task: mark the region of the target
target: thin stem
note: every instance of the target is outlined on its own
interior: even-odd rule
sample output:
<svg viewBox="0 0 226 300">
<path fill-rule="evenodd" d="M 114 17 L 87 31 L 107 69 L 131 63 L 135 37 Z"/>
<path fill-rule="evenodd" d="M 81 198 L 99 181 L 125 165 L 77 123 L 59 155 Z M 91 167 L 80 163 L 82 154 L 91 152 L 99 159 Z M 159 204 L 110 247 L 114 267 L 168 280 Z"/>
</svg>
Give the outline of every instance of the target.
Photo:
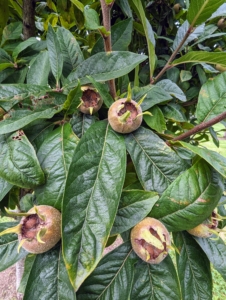
<svg viewBox="0 0 226 300">
<path fill-rule="evenodd" d="M 111 32 L 111 20 L 110 15 L 111 9 L 113 5 L 113 1 L 111 4 L 107 5 L 105 2 L 105 0 L 100 0 L 103 18 L 103 24 L 107 31 Z M 105 52 L 110 52 L 112 51 L 111 38 L 111 34 L 107 35 L 109 36 L 103 35 L 102 35 L 104 42 Z M 115 99 L 116 97 L 116 91 L 115 84 L 115 80 L 109 80 L 108 83 L 111 96 Z"/>
<path fill-rule="evenodd" d="M 225 119 L 226 119 L 226 112 L 223 112 L 212 119 L 208 121 L 200 123 L 190 130 L 172 139 L 171 141 L 175 141 L 183 140 L 188 137 L 201 131 Z M 166 142 L 169 146 L 170 142 L 170 141 L 167 141 L 169 142 Z"/>
<path fill-rule="evenodd" d="M 171 56 L 168 61 L 164 67 L 156 77 L 152 80 L 152 84 L 157 82 L 168 69 L 172 68 L 172 66 L 170 64 L 174 59 L 181 48 L 189 36 L 193 31 L 193 26 L 190 26 L 183 38 L 178 46 L 173 52 Z"/>
</svg>

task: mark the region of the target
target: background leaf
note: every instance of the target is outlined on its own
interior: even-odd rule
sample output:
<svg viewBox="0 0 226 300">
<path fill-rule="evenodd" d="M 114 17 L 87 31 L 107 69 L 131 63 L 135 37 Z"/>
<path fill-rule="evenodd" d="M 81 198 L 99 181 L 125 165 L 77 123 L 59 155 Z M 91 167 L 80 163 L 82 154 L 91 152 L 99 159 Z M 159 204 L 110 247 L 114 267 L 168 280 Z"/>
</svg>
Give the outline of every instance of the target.
<svg viewBox="0 0 226 300">
<path fill-rule="evenodd" d="M 0 135 L 0 158 L 1 162 L 0 169 L 0 176 L 2 177 L 10 183 L 24 188 L 32 188 L 43 183 L 45 179 L 44 174 L 41 168 L 39 163 L 34 149 L 27 138 L 22 131 L 18 131 L 10 135 Z"/>
<path fill-rule="evenodd" d="M 63 263 L 63 259 L 58 247 L 47 252 L 40 254 L 36 256 L 32 266 L 25 290 L 24 296 L 23 300 L 38 299 L 46 299 L 46 296 L 48 299 L 55 300 L 59 299 L 66 300 L 70 299 L 75 300 L 76 298 L 74 292 L 67 275 L 66 269 Z"/>
<path fill-rule="evenodd" d="M 74 284 L 75 291 L 77 290 L 86 277 L 93 271 L 100 260 L 112 226 L 114 221 L 125 177 L 126 159 L 126 151 L 124 141 L 122 136 L 113 131 L 107 122 L 103 121 L 92 125 L 80 141 L 78 145 L 69 170 L 65 190 L 62 213 L 63 239 L 63 248 L 64 258 L 68 271 L 70 279 Z"/>
<path fill-rule="evenodd" d="M 156 105 L 152 107 L 148 110 L 152 115 L 153 116 L 147 115 L 143 115 L 144 120 L 147 125 L 151 128 L 155 130 L 160 133 L 163 133 L 166 129 L 166 121 L 162 112 L 160 108 Z"/>
<path fill-rule="evenodd" d="M 144 300 L 165 299 L 170 300 L 181 299 L 181 296 L 179 284 L 176 271 L 173 263 L 169 255 L 159 264 L 152 265 L 139 260 L 135 268 L 133 287 L 131 295 L 131 300 L 135 300 L 140 299 Z"/>
<path fill-rule="evenodd" d="M 111 231 L 111 235 L 118 234 L 128 230 L 133 227 L 148 215 L 151 210 L 153 206 L 159 198 L 157 194 L 158 193 L 135 190 L 128 190 L 123 192 L 121 198 L 118 211 Z"/>
<path fill-rule="evenodd" d="M 38 204 L 42 204 L 49 205 L 61 210 L 61 206 L 64 193 L 65 185 L 69 167 L 74 153 L 79 140 L 74 134 L 69 123 L 59 127 L 50 133 L 45 139 L 38 151 L 37 156 L 43 171 L 44 171 L 46 178 L 45 184 L 40 186 L 35 189 L 35 193 Z"/>
<path fill-rule="evenodd" d="M 93 273 L 87 278 L 79 290 L 77 296 L 77 300 L 82 300 L 86 299 L 92 300 L 96 299 L 103 300 L 113 299 L 117 300 L 122 299 L 129 299 L 132 285 L 135 259 L 132 253 L 130 242 L 126 242 L 111 252 L 106 255 L 100 262 Z"/>
<path fill-rule="evenodd" d="M 49 55 L 48 51 L 43 51 L 45 52 L 40 52 L 31 63 L 27 73 L 27 84 L 44 85 L 42 86 L 47 85 L 48 81 L 48 77 L 50 72 L 50 68 Z"/>
<path fill-rule="evenodd" d="M 164 79 L 156 83 L 156 86 L 161 87 L 163 89 L 172 96 L 173 96 L 178 99 L 184 102 L 185 100 L 186 102 L 186 97 L 183 91 L 179 88 L 177 84 L 176 84 L 172 81 L 168 79 Z"/>
<path fill-rule="evenodd" d="M 133 161 L 137 174 L 142 185 L 145 190 L 154 191 L 159 193 L 163 193 L 166 188 L 175 180 L 180 173 L 186 170 L 187 164 L 169 147 L 155 134 L 150 130 L 141 127 L 134 132 L 130 134 L 125 136 L 126 144 L 127 149 Z"/>
<path fill-rule="evenodd" d="M 10 191 L 13 186 L 12 184 L 11 184 L 7 181 L 0 177 L 0 201 L 4 198 L 6 194 Z"/>
<path fill-rule="evenodd" d="M 56 80 L 56 84 L 58 88 L 59 86 L 59 80 L 61 76 L 62 72 L 63 64 L 63 59 L 61 51 L 60 44 L 58 40 L 55 32 L 50 24 L 49 23 L 46 40 L 47 42 L 47 46 L 49 54 L 50 64 L 52 72 Z"/>
<path fill-rule="evenodd" d="M 73 114 L 72 119 L 71 117 L 70 123 L 72 127 L 73 131 L 78 137 L 79 138 L 81 138 L 90 127 L 90 126 L 96 122 L 96 117 L 92 115 L 87 115 L 80 112 L 76 112 L 78 113 Z"/>
<path fill-rule="evenodd" d="M 194 62 L 213 64 L 220 64 L 224 66 L 226 66 L 226 53 L 224 52 L 214 52 L 196 51 L 192 51 L 188 53 L 173 61 L 172 64 L 174 66 L 185 63 L 196 63 Z"/>
<path fill-rule="evenodd" d="M 20 43 L 14 50 L 12 54 L 13 59 L 16 60 L 19 54 L 28 47 L 36 43 L 37 43 L 38 40 L 34 37 L 32 37 Z"/>
<path fill-rule="evenodd" d="M 206 254 L 208 258 L 213 265 L 215 269 L 219 272 L 226 282 L 226 258 L 225 260 L 226 254 L 226 246 L 224 241 L 220 238 L 219 237 L 216 241 L 210 238 L 203 238 L 193 237 Z"/>
<path fill-rule="evenodd" d="M 69 75 L 68 80 L 72 81 L 80 79 L 82 85 L 91 82 L 86 76 L 88 75 L 92 77 L 97 81 L 104 81 L 120 77 L 128 73 L 136 67 L 140 63 L 147 59 L 147 56 L 125 51 L 113 51 L 109 53 L 101 52 L 96 54 L 87 59 L 81 64 L 77 68 L 77 70 Z"/>
<path fill-rule="evenodd" d="M 81 87 L 79 81 L 78 84 L 74 89 L 70 91 L 65 102 L 64 101 L 63 109 L 66 110 L 65 115 L 73 114 L 76 110 L 77 112 L 78 107 L 81 102 L 81 98 L 83 93 L 82 92 Z"/>
<path fill-rule="evenodd" d="M 19 243 L 18 242 L 18 236 L 15 234 L 8 234 L 0 237 L 0 271 L 2 271 L 8 268 L 13 265 L 18 261 L 23 258 L 29 253 L 22 248 L 21 247 L 19 254 L 17 251 Z M 18 224 L 15 222 L 2 222 L 4 223 L 0 223 L 0 232 L 1 232 L 8 228 L 16 226 Z"/>
<path fill-rule="evenodd" d="M 161 220 L 165 224 L 169 231 L 174 231 L 185 230 L 193 228 L 209 217 L 219 201 L 221 197 L 223 189 L 222 180 L 221 176 L 206 163 L 202 160 L 199 160 L 196 164 L 179 176 L 164 192 L 151 211 L 150 216 Z"/>
<path fill-rule="evenodd" d="M 193 239 L 192 236 L 185 232 L 179 232 L 174 234 L 174 242 L 176 246 L 180 252 L 180 256 L 176 253 L 178 276 L 179 275 L 183 299 L 186 300 L 194 299 L 195 300 L 212 300 L 212 278 L 210 266 L 210 263 L 206 255 Z"/>
<path fill-rule="evenodd" d="M 226 79 L 226 72 L 223 73 L 207 81 L 202 87 L 199 94 L 198 102 L 196 110 L 196 115 L 199 123 L 204 122 L 210 120 L 221 113 L 222 113 L 223 106 L 224 107 L 226 107 L 226 95 L 225 91 Z"/>
</svg>

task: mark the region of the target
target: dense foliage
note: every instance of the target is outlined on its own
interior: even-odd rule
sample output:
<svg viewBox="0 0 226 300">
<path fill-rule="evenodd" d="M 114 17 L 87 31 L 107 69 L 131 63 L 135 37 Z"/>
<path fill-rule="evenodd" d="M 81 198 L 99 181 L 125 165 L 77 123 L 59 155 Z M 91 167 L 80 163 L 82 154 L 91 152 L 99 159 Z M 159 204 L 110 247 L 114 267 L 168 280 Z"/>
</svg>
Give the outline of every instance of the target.
<svg viewBox="0 0 226 300">
<path fill-rule="evenodd" d="M 26 26 L 23 14 L 23 0 L 1 0 L 0 7 L 0 200 L 1 215 L 5 214 L 4 206 L 14 210 L 27 211 L 34 205 L 50 205 L 62 212 L 62 240 L 54 248 L 42 254 L 32 255 L 21 249 L 17 252 L 18 242 L 16 234 L 0 236 L 0 272 L 26 256 L 24 276 L 20 288 L 25 300 L 38 299 L 85 300 L 89 299 L 120 300 L 129 299 L 212 300 L 212 285 L 211 264 L 226 281 L 226 245 L 220 237 L 202 238 L 195 237 L 186 232 L 206 220 L 215 208 L 221 216 L 226 215 L 225 179 L 226 175 L 226 157 L 205 148 L 205 141 L 211 140 L 219 147 L 220 141 L 213 125 L 219 122 L 226 125 L 226 22 L 226 0 L 157 0 L 153 1 L 137 0 L 96 1 L 92 0 L 60 0 L 32 1 L 35 8 L 35 31 L 33 36 L 25 39 Z M 133 252 L 130 241 L 130 230 L 147 216 L 160 220 L 172 234 L 173 246 L 176 250 L 176 263 L 168 256 L 159 264 L 152 265 L 143 261 Z M 142 99 L 141 107 L 144 112 L 142 126 L 132 133 L 122 134 L 115 132 L 108 123 L 108 109 L 115 100 L 130 97 L 137 102 Z M 83 85 L 92 85 L 98 92 L 104 103 L 99 111 L 91 115 L 81 113 L 79 109 Z M 124 242 L 103 258 L 104 248 L 111 245 L 120 234 Z M 16 224 L 0 222 L 0 232 Z M 224 228 L 226 222 L 219 219 L 219 228 Z"/>
</svg>

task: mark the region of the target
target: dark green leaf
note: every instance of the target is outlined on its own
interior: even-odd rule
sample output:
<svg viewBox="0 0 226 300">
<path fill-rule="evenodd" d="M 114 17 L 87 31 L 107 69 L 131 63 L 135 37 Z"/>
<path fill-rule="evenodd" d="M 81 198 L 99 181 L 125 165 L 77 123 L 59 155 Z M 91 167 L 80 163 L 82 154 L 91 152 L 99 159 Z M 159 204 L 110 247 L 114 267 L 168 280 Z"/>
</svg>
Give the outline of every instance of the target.
<svg viewBox="0 0 226 300">
<path fill-rule="evenodd" d="M 186 97 L 183 91 L 179 88 L 177 84 L 176 84 L 172 81 L 168 79 L 165 79 L 158 82 L 157 82 L 156 86 L 161 87 L 163 89 L 172 96 L 173 96 L 178 99 L 184 102 L 185 100 L 186 102 Z"/>
<path fill-rule="evenodd" d="M 126 51 L 113 51 L 109 53 L 101 52 L 96 54 L 87 59 L 78 66 L 75 72 L 71 73 L 68 78 L 71 82 L 80 79 L 82 85 L 90 82 L 90 80 L 86 77 L 87 75 L 93 77 L 97 81 L 104 81 L 120 77 L 128 73 L 132 70 L 138 65 L 142 62 L 147 59 L 147 56 L 141 55 Z"/>
<path fill-rule="evenodd" d="M 20 38 L 20 37 L 22 33 L 22 22 L 12 22 L 4 28 L 3 33 L 2 39 L 1 46 L 7 41 L 10 40 L 14 40 Z"/>
<path fill-rule="evenodd" d="M 19 252 L 19 254 L 17 250 L 19 244 L 17 235 L 15 234 L 7 234 L 0 237 L 0 272 L 15 264 L 18 261 L 23 258 L 27 255 L 27 253 L 22 247 Z M 0 223 L 0 232 L 4 231 L 5 229 L 13 227 L 17 225 L 17 223 L 15 222 L 2 222 L 4 223 Z"/>
<path fill-rule="evenodd" d="M 133 287 L 130 300 L 173 300 L 177 300 L 181 299 L 181 294 L 178 280 L 176 271 L 173 263 L 169 255 L 159 264 L 153 265 L 147 263 L 140 260 L 136 266 L 135 271 L 134 278 Z"/>
<path fill-rule="evenodd" d="M 221 176 L 214 170 L 203 160 L 200 160 L 188 170 L 179 176 L 165 191 L 152 210 L 150 216 L 161 220 L 167 227 L 171 231 L 177 231 L 190 229 L 195 227 L 210 216 L 214 208 L 215 208 L 221 197 L 223 189 L 222 180 Z"/>
<path fill-rule="evenodd" d="M 96 117 L 92 115 L 87 115 L 79 112 L 75 114 L 71 117 L 70 123 L 74 132 L 78 137 L 79 138 L 81 138 L 87 130 L 92 124 L 96 122 Z"/>
<path fill-rule="evenodd" d="M 13 186 L 12 184 L 11 184 L 7 181 L 0 177 L 0 201 L 4 198 L 6 194 L 10 191 Z"/>
<path fill-rule="evenodd" d="M 49 73 L 50 73 L 50 68 L 49 55 L 48 51 L 43 51 L 38 54 L 32 62 L 31 61 L 30 67 L 27 73 L 27 83 L 30 84 L 35 84 L 40 85 L 47 86 Z"/>
<path fill-rule="evenodd" d="M 143 115 L 144 120 L 149 127 L 155 130 L 160 133 L 163 133 L 166 129 L 166 121 L 162 112 L 160 108 L 156 105 L 152 107 L 148 110 L 152 115 L 153 116 L 147 115 Z"/>
<path fill-rule="evenodd" d="M 49 54 L 50 64 L 52 72 L 56 80 L 56 84 L 58 88 L 59 86 L 59 81 L 62 73 L 63 63 L 63 57 L 61 51 L 60 44 L 58 40 L 55 32 L 50 24 L 49 23 L 47 34 L 46 41 L 47 39 L 47 46 Z"/>
<path fill-rule="evenodd" d="M 103 300 L 130 299 L 130 296 L 133 278 L 135 260 L 132 251 L 131 247 L 130 242 L 126 242 L 111 252 L 106 255 L 100 262 L 92 274 L 88 277 L 79 290 L 77 296 L 78 300 L 96 300 L 94 299 Z"/>
<path fill-rule="evenodd" d="M 130 18 L 128 19 L 127 19 L 117 23 L 111 27 L 111 31 L 112 49 L 114 51 L 125 51 L 129 48 L 128 47 L 131 42 L 132 30 L 132 19 Z M 94 46 L 91 53 L 92 55 L 104 51 L 104 44 L 103 39 L 104 38 L 100 37 Z"/>
<path fill-rule="evenodd" d="M 180 251 L 180 255 L 176 254 L 177 262 L 177 268 L 181 286 L 182 293 L 182 297 L 184 300 L 188 300 L 192 299 L 195 300 L 212 300 L 212 278 L 211 274 L 210 263 L 206 255 L 189 234 L 185 232 L 174 233 L 174 242 L 176 246 Z"/>
<path fill-rule="evenodd" d="M 148 215 L 151 210 L 153 206 L 159 198 L 156 192 L 148 192 L 141 190 L 128 190 L 123 192 L 121 197 L 120 204 L 114 223 L 113 227 L 111 231 L 111 235 L 119 234 L 133 227 Z"/>
<path fill-rule="evenodd" d="M 24 268 L 23 277 L 22 277 L 18 291 L 20 293 L 24 294 L 28 279 L 34 262 L 36 258 L 36 255 L 34 254 L 28 254 L 26 258 L 24 264 Z"/>
<path fill-rule="evenodd" d="M 8 54 L 5 50 L 0 48 L 0 63 L 8 63 L 12 62 L 12 59 L 10 55 L 8 55 Z"/>
<path fill-rule="evenodd" d="M 20 43 L 14 50 L 12 54 L 13 59 L 16 60 L 19 54 L 20 53 L 28 47 L 36 43 L 37 43 L 37 39 L 34 37 L 32 37 Z"/>
<path fill-rule="evenodd" d="M 189 7 L 188 11 L 187 18 L 190 24 L 192 23 L 193 27 L 194 25 L 198 25 L 206 21 L 212 14 L 215 11 L 224 3 L 225 3 L 225 0 L 217 0 L 219 1 L 211 0 L 203 0 L 195 1 L 197 0 L 192 0 Z"/>
<path fill-rule="evenodd" d="M 139 178 L 142 185 L 145 190 L 154 191 L 161 193 L 175 180 L 180 173 L 186 170 L 187 165 L 171 148 L 166 145 L 166 143 L 150 130 L 143 128 L 139 128 L 139 129 L 125 137 L 127 149 L 132 159 L 136 169 Z"/>
<path fill-rule="evenodd" d="M 74 69 L 84 60 L 83 55 L 80 48 L 78 43 L 75 38 L 70 31 L 66 29 L 63 27 L 59 27 L 57 31 L 57 36 L 59 41 L 64 62 L 64 66 L 67 71 L 66 74 L 67 75 Z"/>
<path fill-rule="evenodd" d="M 188 149 L 201 157 L 206 161 L 223 176 L 226 177 L 226 157 L 225 157 L 218 153 L 214 151 L 210 150 L 206 148 L 202 148 L 195 146 L 192 145 L 181 141 L 177 142 L 185 148 Z"/>
<path fill-rule="evenodd" d="M 2 121 L 0 123 L 0 130 L 1 134 L 4 134 L 12 132 L 24 127 L 25 126 L 34 121 L 40 119 L 48 119 L 53 117 L 54 115 L 62 110 L 62 106 L 54 106 L 52 107 L 44 107 L 41 109 L 32 111 L 28 110 L 21 110 L 13 111 L 10 118 Z"/>
<path fill-rule="evenodd" d="M 196 117 L 197 115 L 198 122 L 205 122 L 212 119 L 213 118 L 223 112 L 224 108 L 226 108 L 226 93 L 225 89 L 226 81 L 226 72 L 223 73 L 207 81 L 202 87 L 200 91 L 199 96 L 196 112 Z"/>
<path fill-rule="evenodd" d="M 177 65 L 187 63 L 196 62 L 203 63 L 216 64 L 220 64 L 224 66 L 226 66 L 226 52 L 216 52 L 196 51 L 192 51 L 188 53 L 177 59 L 172 62 L 172 65 L 176 66 Z"/>
<path fill-rule="evenodd" d="M 165 117 L 165 118 L 178 122 L 187 122 L 187 119 L 183 111 L 183 109 L 179 104 L 175 103 L 169 103 L 166 105 L 161 107 L 163 113 Z"/>
<path fill-rule="evenodd" d="M 141 105 L 143 111 L 144 111 L 150 108 L 159 103 L 161 103 L 172 99 L 172 96 L 162 88 L 158 86 L 151 85 L 147 85 L 147 86 L 139 88 L 140 87 L 134 87 L 132 90 L 132 99 L 138 102 L 142 97 L 146 95 L 145 99 L 144 100 Z"/>
<path fill-rule="evenodd" d="M 66 110 L 65 115 L 73 114 L 78 108 L 78 107 L 81 102 L 82 92 L 81 87 L 79 81 L 78 84 L 74 89 L 70 91 L 65 102 L 63 106 L 63 109 Z"/>
<path fill-rule="evenodd" d="M 69 167 L 75 150 L 79 140 L 74 134 L 71 128 L 70 124 L 65 124 L 51 132 L 45 139 L 38 151 L 37 156 L 39 160 L 41 166 L 46 176 L 46 183 L 40 186 L 35 189 L 36 198 L 38 203 L 52 206 L 61 211 L 61 204 L 64 193 L 65 185 Z"/>
<path fill-rule="evenodd" d="M 63 262 L 61 251 L 59 251 L 59 248 L 57 248 L 36 256 L 31 268 L 28 280 L 26 286 L 23 300 L 37 299 L 42 300 L 46 299 L 57 300 L 75 300 L 76 298 L 75 294 L 69 280 L 65 266 Z"/>
<path fill-rule="evenodd" d="M 224 241 L 219 237 L 219 239 L 203 238 L 193 237 L 206 254 L 208 258 L 213 265 L 215 269 L 219 272 L 226 282 L 226 246 Z"/>
<path fill-rule="evenodd" d="M 0 162 L 1 160 L 0 169 L 0 176 L 12 184 L 25 188 L 32 188 L 43 183 L 45 179 L 44 174 L 41 168 L 39 163 L 34 149 L 27 138 L 22 131 L 18 131 L 10 135 L 0 135 Z"/>
<path fill-rule="evenodd" d="M 84 7 L 84 11 L 85 25 L 86 28 L 92 30 L 97 30 L 101 31 L 101 33 L 106 35 L 110 33 L 105 29 L 105 27 L 104 26 L 100 26 L 99 16 L 95 9 L 90 8 L 88 5 Z"/>
<path fill-rule="evenodd" d="M 100 260 L 112 226 L 115 218 L 125 176 L 126 166 L 126 151 L 123 137 L 112 130 L 110 126 L 104 121 L 93 124 L 82 138 L 77 146 L 76 151 L 69 169 L 65 190 L 62 213 L 63 239 L 63 244 L 64 258 L 68 271 L 70 279 L 76 291 L 81 284 L 94 269 Z"/>
</svg>

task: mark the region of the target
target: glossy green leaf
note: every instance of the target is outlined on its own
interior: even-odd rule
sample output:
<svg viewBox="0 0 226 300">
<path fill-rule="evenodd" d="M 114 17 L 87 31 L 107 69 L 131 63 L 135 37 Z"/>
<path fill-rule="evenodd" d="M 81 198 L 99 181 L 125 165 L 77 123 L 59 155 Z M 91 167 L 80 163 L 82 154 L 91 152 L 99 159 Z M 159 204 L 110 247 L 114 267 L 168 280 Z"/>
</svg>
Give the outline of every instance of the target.
<svg viewBox="0 0 226 300">
<path fill-rule="evenodd" d="M 70 283 L 67 273 L 63 260 L 61 252 L 58 247 L 42 254 L 36 256 L 31 269 L 25 290 L 23 300 L 38 299 L 42 300 L 46 299 L 57 300 L 59 299 L 64 300 L 77 300 L 71 284 Z"/>
<path fill-rule="evenodd" d="M 132 11 L 128 2 L 128 0 L 118 0 L 117 3 L 121 8 L 124 14 L 129 18 L 131 18 L 133 15 Z"/>
<path fill-rule="evenodd" d="M 133 8 L 135 9 L 136 13 L 140 19 L 141 22 L 144 30 L 147 41 L 148 51 L 149 59 L 150 77 L 152 78 L 154 72 L 155 64 L 155 39 L 153 30 L 151 25 L 146 17 L 144 8 L 142 2 L 139 0 L 131 0 L 131 1 L 133 4 Z"/>
<path fill-rule="evenodd" d="M 186 170 L 187 165 L 171 148 L 166 145 L 166 143 L 150 130 L 141 127 L 134 132 L 130 134 L 125 136 L 126 144 L 127 149 L 132 159 L 138 175 L 140 181 L 144 189 L 144 190 L 155 191 L 159 193 L 163 193 L 166 188 L 176 179 L 179 174 Z"/>
<path fill-rule="evenodd" d="M 59 41 L 62 54 L 63 55 L 64 65 L 67 71 L 67 75 L 74 69 L 84 60 L 82 52 L 79 45 L 77 41 L 71 32 L 63 27 L 59 27 L 57 31 L 57 36 Z M 77 1 L 77 2 L 81 3 L 78 1 Z"/>
<path fill-rule="evenodd" d="M 108 32 L 104 26 L 100 26 L 99 16 L 97 12 L 89 6 L 88 5 L 84 7 L 84 12 L 85 24 L 86 29 L 93 30 L 98 30 L 103 34 L 107 35 L 111 33 L 109 32 Z"/>
<path fill-rule="evenodd" d="M 45 179 L 44 174 L 41 168 L 39 163 L 34 149 L 27 138 L 22 131 L 18 131 L 10 135 L 0 135 L 0 162 L 1 160 L 0 169 L 0 176 L 6 180 L 10 183 L 17 186 L 25 188 L 33 188 L 38 185 L 43 184 Z"/>
<path fill-rule="evenodd" d="M 140 260 L 137 264 L 135 270 L 134 278 L 133 287 L 130 299 L 133 300 L 166 300 L 164 299 L 171 300 L 182 299 L 178 280 L 176 271 L 173 263 L 169 255 L 159 264 L 151 265 Z"/>
<path fill-rule="evenodd" d="M 177 84 L 176 84 L 172 81 L 168 79 L 164 79 L 156 83 L 156 86 L 161 87 L 163 89 L 172 96 L 184 102 L 186 101 L 186 97 L 183 91 L 179 88 Z"/>
<path fill-rule="evenodd" d="M 223 189 L 222 180 L 221 176 L 214 170 L 203 160 L 199 160 L 196 164 L 179 176 L 165 191 L 152 210 L 150 216 L 161 220 L 167 227 L 171 231 L 177 231 L 190 229 L 195 227 L 210 216 L 214 208 L 215 208 L 221 197 Z"/>
<path fill-rule="evenodd" d="M 4 198 L 6 194 L 10 191 L 13 186 L 12 184 L 11 184 L 7 181 L 0 177 L 0 201 Z"/>
<path fill-rule="evenodd" d="M 0 237 L 0 272 L 8 268 L 13 265 L 18 261 L 23 258 L 28 254 L 23 248 L 21 248 L 19 254 L 17 250 L 19 244 L 18 240 L 18 236 L 15 234 L 8 234 Z M 4 223 L 0 223 L 0 232 L 4 231 L 5 229 L 13 227 L 17 225 L 17 223 L 15 222 L 2 222 Z"/>
<path fill-rule="evenodd" d="M 38 151 L 37 154 L 40 164 L 46 176 L 46 180 L 45 184 L 38 187 L 35 190 L 36 197 L 38 204 L 42 204 L 49 205 L 61 210 L 61 206 L 62 200 L 64 194 L 65 184 L 68 172 L 69 167 L 74 153 L 79 140 L 73 132 L 71 128 L 70 124 L 65 124 L 51 132 L 45 139 Z"/>
<path fill-rule="evenodd" d="M 100 83 L 96 81 L 95 80 L 95 79 L 89 76 L 88 79 L 89 77 L 91 84 L 92 82 L 93 87 L 95 87 L 100 95 L 100 96 L 103 100 L 105 105 L 109 108 L 114 101 L 110 94 L 108 89 L 106 85 L 102 83 Z"/>
<path fill-rule="evenodd" d="M 63 57 L 61 51 L 60 44 L 57 38 L 57 36 L 51 25 L 49 23 L 46 40 L 47 42 L 47 46 L 49 54 L 50 64 L 52 72 L 56 80 L 56 86 L 59 87 L 59 81 L 62 73 L 63 63 Z"/>
<path fill-rule="evenodd" d="M 128 47 L 131 42 L 132 34 L 132 29 L 133 23 L 131 18 L 124 20 L 117 23 L 111 27 L 111 32 L 112 50 L 115 51 L 125 51 L 129 48 Z M 104 51 L 104 44 L 103 39 L 104 38 L 100 37 L 94 46 L 91 53 L 92 55 Z"/>
<path fill-rule="evenodd" d="M 121 198 L 119 208 L 111 231 L 111 235 L 119 234 L 123 232 L 128 230 L 133 227 L 148 215 L 154 205 L 159 198 L 156 192 L 148 192 L 141 190 L 128 190 L 123 192 Z"/>
<path fill-rule="evenodd" d="M 188 20 L 190 24 L 194 25 L 192 26 L 198 25 L 206 21 L 212 14 L 215 11 L 224 3 L 225 3 L 225 0 L 217 0 L 219 1 L 211 0 L 203 0 L 195 1 L 197 0 L 192 0 L 189 6 L 187 17 Z"/>
<path fill-rule="evenodd" d="M 11 63 L 1 63 L 0 66 L 0 71 L 2 71 L 8 68 L 14 68 L 14 64 L 10 62 Z"/>
<path fill-rule="evenodd" d="M 166 121 L 162 112 L 160 108 L 156 105 L 152 107 L 148 110 L 152 115 L 153 116 L 147 115 L 143 115 L 144 120 L 147 125 L 151 128 L 155 130 L 160 133 L 163 133 L 166 129 Z"/>
<path fill-rule="evenodd" d="M 74 81 L 80 79 L 82 85 L 91 82 L 86 76 L 88 75 L 92 77 L 97 81 L 104 81 L 120 77 L 128 73 L 136 67 L 140 63 L 147 59 L 147 56 L 125 51 L 113 51 L 109 53 L 101 52 L 96 54 L 87 59 L 81 64 L 77 67 L 76 71 L 70 74 L 68 78 L 70 81 Z"/>
<path fill-rule="evenodd" d="M 163 113 L 165 117 L 165 118 L 178 122 L 187 122 L 187 119 L 183 111 L 183 108 L 179 104 L 170 102 L 172 103 L 167 103 L 167 104 L 161 107 Z"/>
<path fill-rule="evenodd" d="M 130 242 L 126 242 L 108 254 L 102 259 L 93 272 L 85 281 L 82 285 L 77 294 L 77 300 L 85 300 L 107 300 L 112 299 L 116 300 L 123 299 L 130 299 L 130 295 L 132 286 L 135 259 L 131 248 Z"/>
<path fill-rule="evenodd" d="M 83 12 L 84 10 L 84 6 L 80 1 L 76 0 L 70 0 L 77 8 Z"/>
<path fill-rule="evenodd" d="M 192 236 L 185 232 L 179 232 L 174 234 L 174 242 L 180 253 L 180 255 L 176 254 L 178 275 L 179 275 L 180 282 L 182 294 L 182 299 L 187 300 L 193 299 L 194 300 L 212 300 L 212 279 L 209 259 L 208 258 L 192 237 Z"/>
<path fill-rule="evenodd" d="M 12 132 L 24 127 L 25 126 L 36 120 L 43 119 L 48 119 L 53 117 L 54 115 L 62 110 L 62 106 L 54 106 L 50 107 L 43 107 L 42 109 L 38 109 L 33 111 L 27 110 L 21 110 L 13 111 L 10 118 L 4 120 L 0 122 L 0 130 L 1 134 L 4 134 Z"/>
<path fill-rule="evenodd" d="M 196 110 L 196 115 L 199 123 L 208 121 L 223 112 L 223 107 L 226 108 L 226 95 L 225 91 L 226 79 L 226 72 L 223 73 L 207 81 L 202 87 L 199 94 L 198 102 Z"/>
<path fill-rule="evenodd" d="M 226 247 L 225 243 L 220 237 L 216 240 L 217 239 L 206 238 L 202 238 L 194 237 L 194 238 L 199 245 L 203 250 L 214 267 L 221 275 L 224 279 L 226 282 Z"/>
<path fill-rule="evenodd" d="M 0 48 L 0 63 L 8 63 L 12 62 L 12 58 L 11 57 L 5 50 Z"/>
<path fill-rule="evenodd" d="M 68 271 L 70 279 L 74 286 L 76 291 L 81 284 L 94 269 L 100 260 L 112 226 L 115 218 L 125 177 L 126 163 L 126 151 L 124 141 L 122 136 L 113 131 L 106 121 L 94 123 L 81 139 L 77 147 L 70 166 L 66 184 L 62 210 L 63 242 L 63 248 L 64 258 Z"/>
<path fill-rule="evenodd" d="M 195 146 L 191 145 L 191 144 L 180 141 L 178 143 L 187 149 L 198 155 L 208 162 L 209 164 L 223 176 L 226 177 L 226 157 L 214 151 L 210 150 L 206 148 L 202 148 Z"/>
<path fill-rule="evenodd" d="M 34 254 L 28 254 L 26 258 L 24 264 L 24 270 L 23 274 L 18 291 L 20 293 L 24 294 L 28 279 L 29 279 L 30 273 L 33 265 L 36 258 L 36 255 Z"/>
<path fill-rule="evenodd" d="M 220 17 L 224 15 L 226 15 L 226 3 L 225 3 L 221 5 L 211 16 L 208 20 L 218 17 Z"/>
<path fill-rule="evenodd" d="M 160 87 L 156 85 L 148 85 L 144 87 L 134 87 L 132 90 L 132 99 L 136 101 L 137 102 L 146 95 L 141 105 L 143 111 L 144 111 L 150 108 L 159 103 L 161 103 L 172 99 L 172 96 L 161 87 Z"/>
<path fill-rule="evenodd" d="M 96 122 L 96 117 L 92 115 L 88 115 L 78 112 L 74 114 L 73 113 L 72 119 L 71 117 L 70 123 L 74 132 L 78 137 L 79 138 L 81 138 L 90 127 L 90 126 Z"/>
<path fill-rule="evenodd" d="M 48 82 L 48 77 L 50 72 L 50 68 L 49 55 L 48 51 L 42 51 L 44 52 L 40 52 L 31 63 L 27 73 L 27 83 L 30 84 L 47 86 Z"/>
<path fill-rule="evenodd" d="M 22 22 L 12 22 L 4 28 L 3 33 L 2 39 L 1 46 L 4 45 L 5 42 L 10 40 L 14 40 L 20 38 L 20 37 L 22 33 Z"/>
<path fill-rule="evenodd" d="M 20 43 L 14 50 L 12 54 L 13 59 L 16 60 L 19 54 L 28 47 L 36 43 L 37 43 L 38 40 L 34 37 L 32 37 Z"/>
<path fill-rule="evenodd" d="M 197 51 L 192 51 L 173 61 L 172 64 L 174 66 L 181 64 L 188 63 L 194 63 L 196 62 L 201 63 L 216 64 L 220 64 L 224 66 L 226 66 L 226 53 L 224 52 L 215 52 Z"/>
<path fill-rule="evenodd" d="M 81 102 L 82 92 L 81 87 L 78 81 L 78 84 L 74 89 L 70 91 L 65 102 L 63 106 L 63 108 L 65 111 L 65 115 L 73 114 L 73 113 L 77 111 L 78 107 Z"/>
</svg>

